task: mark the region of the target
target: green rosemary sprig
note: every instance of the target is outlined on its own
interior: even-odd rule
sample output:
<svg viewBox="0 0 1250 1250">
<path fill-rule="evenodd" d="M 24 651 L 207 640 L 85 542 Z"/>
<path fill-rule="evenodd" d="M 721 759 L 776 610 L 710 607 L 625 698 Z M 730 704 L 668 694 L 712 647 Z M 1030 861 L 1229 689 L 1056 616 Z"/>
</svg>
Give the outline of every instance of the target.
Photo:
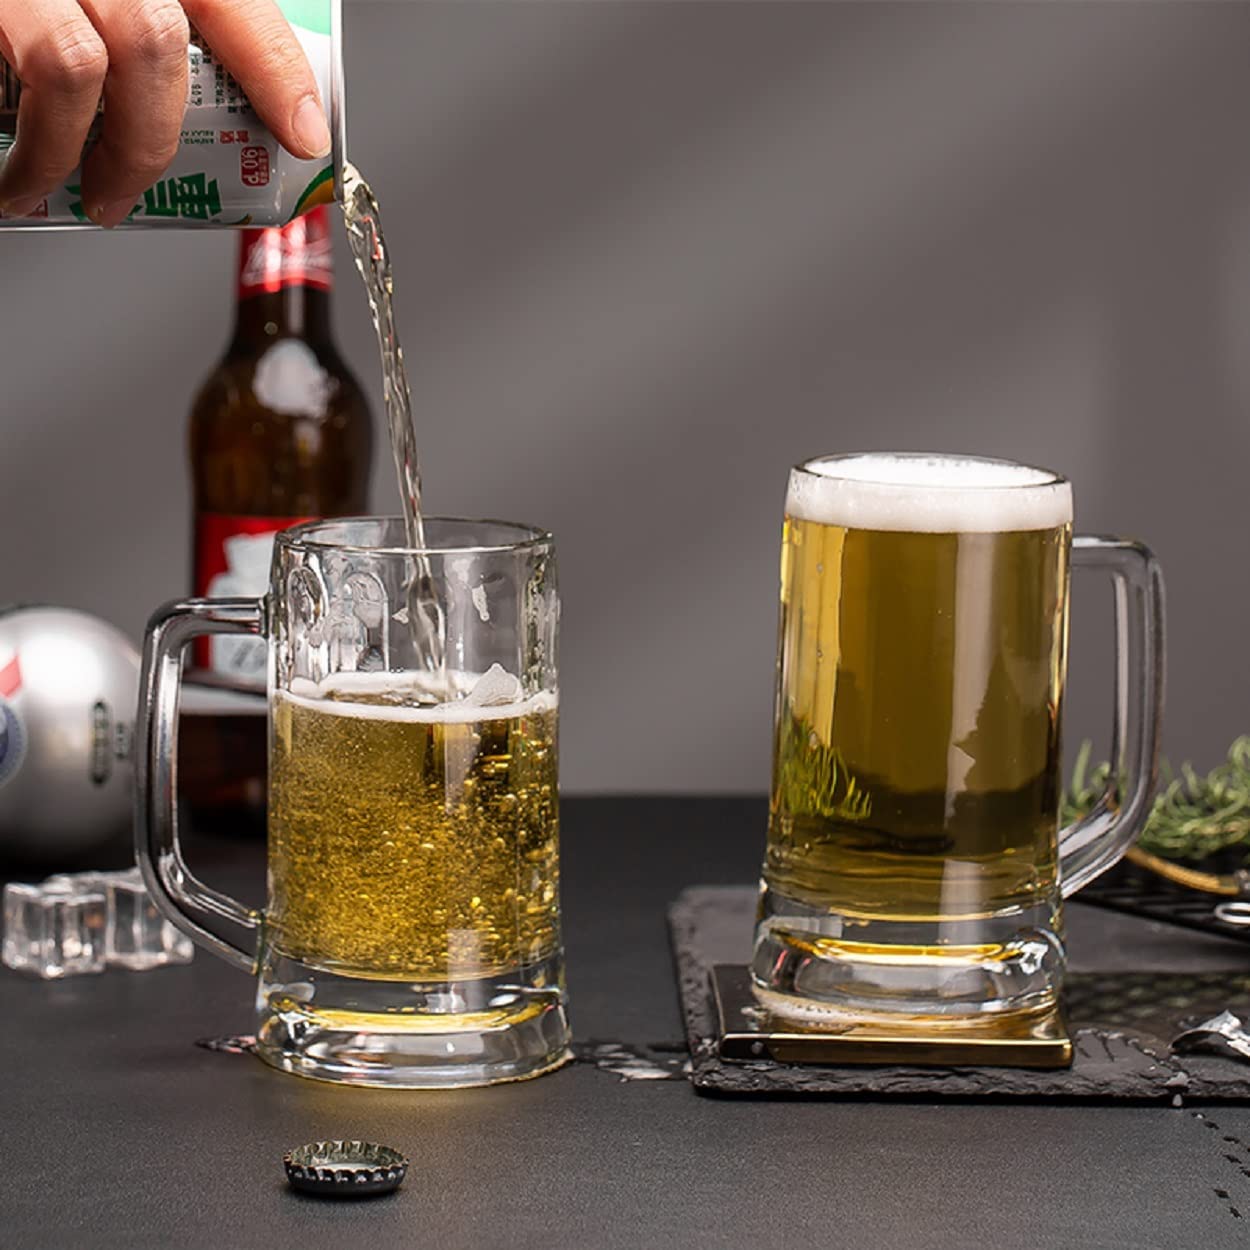
<svg viewBox="0 0 1250 1250">
<path fill-rule="evenodd" d="M 1157 797 L 1138 844 L 1143 850 L 1166 859 L 1199 862 L 1226 851 L 1244 847 L 1244 862 L 1250 866 L 1250 736 L 1241 736 L 1231 744 L 1226 761 L 1203 777 L 1189 763 L 1183 764 L 1177 777 L 1164 760 L 1160 767 L 1166 784 Z M 1090 770 L 1091 744 L 1086 740 L 1078 754 L 1068 792 L 1064 795 L 1063 816 L 1066 823 L 1087 813 L 1103 792 L 1111 768 L 1105 763 Z"/>
<path fill-rule="evenodd" d="M 802 717 L 786 716 L 778 751 L 779 764 L 777 787 L 780 807 L 792 815 L 853 822 L 865 820 L 871 813 L 871 797 L 851 773 L 837 749 L 823 742 Z"/>
</svg>

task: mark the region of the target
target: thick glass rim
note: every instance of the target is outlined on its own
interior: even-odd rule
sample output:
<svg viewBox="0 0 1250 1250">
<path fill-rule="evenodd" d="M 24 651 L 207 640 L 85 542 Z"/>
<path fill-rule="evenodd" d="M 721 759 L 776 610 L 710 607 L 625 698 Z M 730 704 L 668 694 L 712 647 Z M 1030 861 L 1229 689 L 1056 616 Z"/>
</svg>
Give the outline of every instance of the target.
<svg viewBox="0 0 1250 1250">
<path fill-rule="evenodd" d="M 516 541 L 502 543 L 430 544 L 421 547 L 397 546 L 374 546 L 317 539 L 316 533 L 336 527 L 368 524 L 379 528 L 388 524 L 403 526 L 403 518 L 393 515 L 372 515 L 321 519 L 301 523 L 280 532 L 275 542 L 285 550 L 330 551 L 373 556 L 393 556 L 404 557 L 506 554 L 537 550 L 555 545 L 552 532 L 528 524 L 487 518 L 428 516 L 423 518 L 425 522 L 456 526 L 493 526 L 517 534 Z"/>
<path fill-rule="evenodd" d="M 888 488 L 906 488 L 905 484 L 883 478 L 823 472 L 814 466 L 877 459 L 897 461 L 930 461 L 981 464 L 1037 474 L 1038 480 L 986 482 L 982 483 L 926 481 L 922 488 L 927 491 L 1026 491 L 1071 484 L 1065 476 L 1049 468 L 1001 458 L 950 452 L 855 451 L 811 457 L 793 466 L 792 472 L 829 480 L 856 482 Z"/>
</svg>

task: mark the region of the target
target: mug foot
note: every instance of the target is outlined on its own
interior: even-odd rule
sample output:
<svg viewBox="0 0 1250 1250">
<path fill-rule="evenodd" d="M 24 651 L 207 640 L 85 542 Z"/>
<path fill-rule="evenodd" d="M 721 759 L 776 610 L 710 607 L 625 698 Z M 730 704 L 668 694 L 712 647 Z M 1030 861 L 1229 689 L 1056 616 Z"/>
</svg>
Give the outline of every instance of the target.
<svg viewBox="0 0 1250 1250">
<path fill-rule="evenodd" d="M 335 1083 L 410 1089 L 466 1088 L 527 1079 L 555 1070 L 571 1059 L 570 1036 L 563 991 L 557 979 L 549 982 L 546 968 L 530 967 L 521 972 L 467 981 L 431 983 L 396 982 L 345 976 L 279 956 L 263 971 L 258 1002 L 257 1053 L 267 1064 L 285 1072 Z"/>
</svg>

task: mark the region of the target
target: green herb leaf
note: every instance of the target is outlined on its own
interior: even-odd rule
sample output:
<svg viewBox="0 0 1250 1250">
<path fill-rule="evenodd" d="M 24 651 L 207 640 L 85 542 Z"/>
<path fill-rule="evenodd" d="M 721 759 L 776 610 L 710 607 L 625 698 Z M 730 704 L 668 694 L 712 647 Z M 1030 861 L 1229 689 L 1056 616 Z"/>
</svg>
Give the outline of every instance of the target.
<svg viewBox="0 0 1250 1250">
<path fill-rule="evenodd" d="M 1183 764 L 1177 778 L 1164 760 L 1160 768 L 1166 785 L 1157 796 L 1138 844 L 1147 852 L 1171 860 L 1199 863 L 1225 851 L 1244 849 L 1243 862 L 1250 867 L 1250 736 L 1241 736 L 1231 744 L 1226 761 L 1203 777 L 1188 763 Z M 1066 823 L 1084 816 L 1101 797 L 1111 770 L 1105 762 L 1090 771 L 1091 744 L 1086 740 L 1079 751 L 1063 806 L 1063 818 Z"/>
</svg>

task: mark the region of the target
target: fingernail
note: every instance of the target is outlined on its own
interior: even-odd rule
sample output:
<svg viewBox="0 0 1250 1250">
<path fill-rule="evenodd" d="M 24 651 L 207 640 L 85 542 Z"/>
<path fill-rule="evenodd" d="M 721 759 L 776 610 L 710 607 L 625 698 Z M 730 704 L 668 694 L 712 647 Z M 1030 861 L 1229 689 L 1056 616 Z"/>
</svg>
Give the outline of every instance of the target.
<svg viewBox="0 0 1250 1250">
<path fill-rule="evenodd" d="M 42 202 L 44 197 L 38 196 L 36 197 L 19 197 L 9 200 L 0 201 L 0 214 L 9 218 L 22 218 L 27 216 L 37 208 Z"/>
<path fill-rule="evenodd" d="M 100 226 L 107 229 L 113 228 L 125 220 L 134 207 L 134 197 L 128 197 L 121 200 L 97 204 L 88 209 L 88 216 Z"/>
<path fill-rule="evenodd" d="M 304 148 L 314 157 L 319 158 L 328 155 L 332 148 L 332 139 L 320 104 L 315 96 L 307 96 L 298 105 L 293 116 L 292 125 L 296 136 Z"/>
</svg>

